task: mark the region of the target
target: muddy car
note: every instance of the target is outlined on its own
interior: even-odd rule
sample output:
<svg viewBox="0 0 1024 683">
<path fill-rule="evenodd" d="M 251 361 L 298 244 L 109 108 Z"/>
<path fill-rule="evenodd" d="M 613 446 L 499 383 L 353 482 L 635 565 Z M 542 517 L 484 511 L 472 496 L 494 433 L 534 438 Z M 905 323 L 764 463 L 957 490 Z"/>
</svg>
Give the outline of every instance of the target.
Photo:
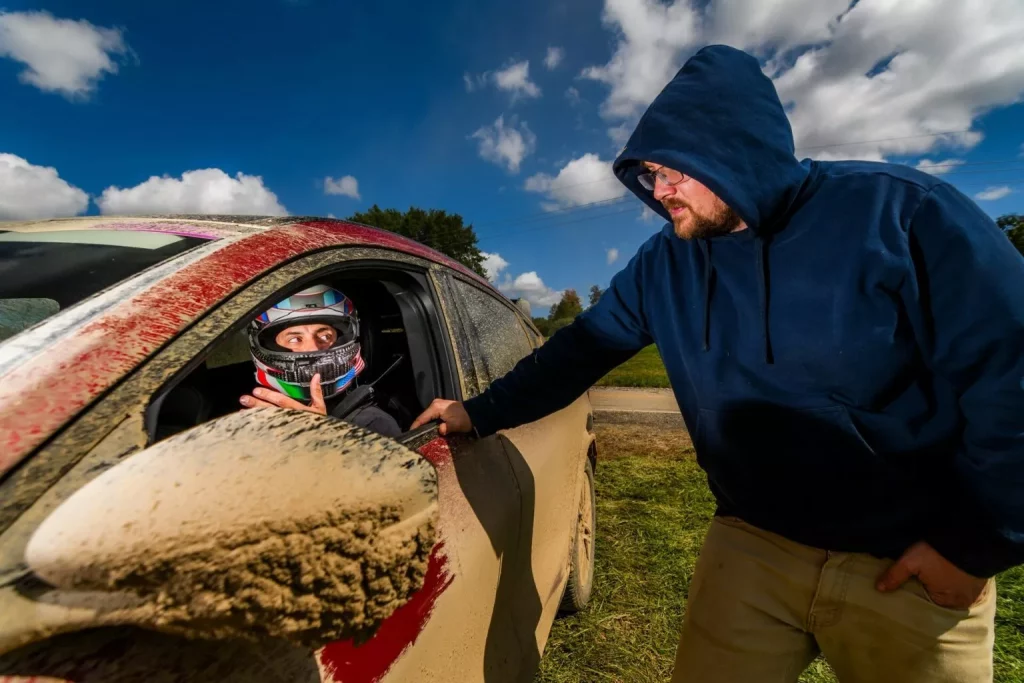
<svg viewBox="0 0 1024 683">
<path fill-rule="evenodd" d="M 36 676 L 71 681 L 338 681 L 517 681 L 531 679 L 557 613 L 582 609 L 589 598 L 593 574 L 595 441 L 587 397 L 540 421 L 487 438 L 439 436 L 436 424 L 408 432 L 412 419 L 436 396 L 463 400 L 478 394 L 543 341 L 526 314 L 471 271 L 418 243 L 368 227 L 335 220 L 204 217 L 118 218 L 101 217 L 0 225 L 0 681 Z M 238 399 L 255 385 L 245 328 L 261 310 L 315 282 L 343 290 L 360 311 L 360 339 L 365 367 L 359 381 L 389 396 L 402 435 L 386 438 L 332 417 L 281 408 L 240 409 Z"/>
</svg>

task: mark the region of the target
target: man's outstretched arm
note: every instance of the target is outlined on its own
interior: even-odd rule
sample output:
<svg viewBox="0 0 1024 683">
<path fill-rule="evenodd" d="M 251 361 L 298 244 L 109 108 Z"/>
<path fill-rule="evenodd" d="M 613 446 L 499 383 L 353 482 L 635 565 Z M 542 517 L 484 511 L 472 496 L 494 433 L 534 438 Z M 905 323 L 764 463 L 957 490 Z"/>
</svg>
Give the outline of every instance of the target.
<svg viewBox="0 0 1024 683">
<path fill-rule="evenodd" d="M 642 258 L 649 242 L 612 281 L 611 286 L 596 305 L 553 336 L 543 345 L 521 361 L 505 376 L 494 381 L 484 393 L 463 403 L 437 399 L 415 420 L 412 429 L 437 418 L 444 422 L 440 430 L 442 434 L 475 430 L 479 436 L 487 436 L 501 430 L 532 422 L 568 406 L 610 370 L 627 360 L 652 342 L 644 317 L 641 294 Z"/>
</svg>

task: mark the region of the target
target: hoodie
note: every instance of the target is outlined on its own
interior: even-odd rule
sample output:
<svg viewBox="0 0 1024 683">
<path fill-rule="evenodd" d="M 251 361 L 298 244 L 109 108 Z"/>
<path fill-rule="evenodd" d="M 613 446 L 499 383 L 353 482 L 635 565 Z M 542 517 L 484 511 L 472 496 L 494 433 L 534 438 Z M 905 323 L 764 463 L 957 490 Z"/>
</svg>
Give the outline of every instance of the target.
<svg viewBox="0 0 1024 683">
<path fill-rule="evenodd" d="M 798 161 L 786 112 L 755 58 L 732 48 L 713 45 L 693 56 L 650 106 L 614 165 L 615 175 L 646 204 L 668 220 L 667 211 L 637 181 L 643 160 L 665 165 L 698 179 L 741 216 L 749 229 L 712 239 L 689 241 L 676 237 L 670 224 L 645 242 L 598 302 L 465 407 L 481 435 L 535 420 L 570 404 L 606 372 L 652 342 L 657 345 L 720 514 L 737 516 L 756 526 L 813 547 L 897 558 L 912 544 L 923 539 L 963 570 L 982 578 L 1024 561 L 1024 261 L 989 217 L 952 186 L 911 168 L 880 163 Z"/>
</svg>

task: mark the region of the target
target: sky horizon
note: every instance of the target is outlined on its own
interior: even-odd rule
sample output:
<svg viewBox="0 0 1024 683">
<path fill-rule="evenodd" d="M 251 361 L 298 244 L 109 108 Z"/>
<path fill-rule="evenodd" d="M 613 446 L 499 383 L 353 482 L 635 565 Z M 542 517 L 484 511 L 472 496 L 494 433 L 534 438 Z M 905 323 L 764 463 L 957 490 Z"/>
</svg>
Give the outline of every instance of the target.
<svg viewBox="0 0 1024 683">
<path fill-rule="evenodd" d="M 603 287 L 662 223 L 612 177 L 609 166 L 647 105 L 688 57 L 705 44 L 726 43 L 757 55 L 787 106 L 800 158 L 883 160 L 917 167 L 951 182 L 993 216 L 1024 211 L 1024 4 L 1017 0 L 894 2 L 890 0 L 539 0 L 483 5 L 465 0 L 354 7 L 326 0 L 182 1 L 173 7 L 123 1 L 8 2 L 0 13 L 0 185 L 0 219 L 131 213 L 246 213 L 345 217 L 370 207 L 444 209 L 474 225 L 492 281 L 510 297 L 525 297 L 542 316 L 565 288 Z"/>
</svg>

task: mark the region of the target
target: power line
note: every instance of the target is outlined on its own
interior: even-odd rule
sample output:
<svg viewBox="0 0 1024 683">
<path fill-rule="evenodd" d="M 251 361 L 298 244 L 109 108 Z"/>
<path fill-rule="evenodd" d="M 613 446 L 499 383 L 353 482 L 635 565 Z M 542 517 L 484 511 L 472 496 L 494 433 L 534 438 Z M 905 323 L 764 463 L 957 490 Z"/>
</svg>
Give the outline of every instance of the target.
<svg viewBox="0 0 1024 683">
<path fill-rule="evenodd" d="M 870 140 L 845 142 L 811 146 L 807 146 L 796 148 L 795 151 L 803 151 L 813 149 L 822 149 L 843 146 L 849 146 L 910 139 L 933 137 L 938 137 L 971 132 L 970 128 L 962 130 L 948 131 L 933 133 L 887 138 Z"/>
</svg>

